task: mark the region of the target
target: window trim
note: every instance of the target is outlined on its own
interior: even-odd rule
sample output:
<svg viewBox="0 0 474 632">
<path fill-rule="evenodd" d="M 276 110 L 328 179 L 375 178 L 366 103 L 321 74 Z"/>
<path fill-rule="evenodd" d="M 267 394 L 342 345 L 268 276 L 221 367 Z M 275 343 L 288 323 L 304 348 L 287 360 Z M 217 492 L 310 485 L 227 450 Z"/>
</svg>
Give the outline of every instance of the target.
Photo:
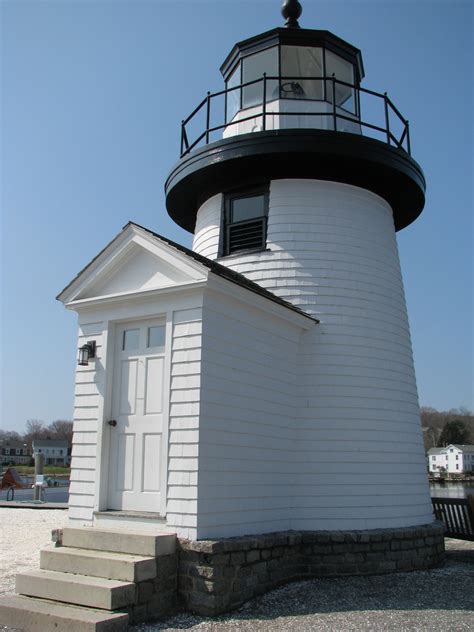
<svg viewBox="0 0 474 632">
<path fill-rule="evenodd" d="M 221 257 L 231 256 L 253 252 L 267 250 L 266 242 L 267 238 L 269 207 L 269 184 L 236 189 L 222 193 L 222 213 L 221 232 L 222 236 L 221 243 Z M 258 246 L 247 248 L 243 248 L 230 253 L 230 241 L 229 236 L 231 226 L 257 220 L 261 218 L 263 220 L 262 243 Z M 259 217 L 237 222 L 231 222 L 231 204 L 233 200 L 258 196 L 263 196 L 264 204 L 264 215 Z"/>
</svg>

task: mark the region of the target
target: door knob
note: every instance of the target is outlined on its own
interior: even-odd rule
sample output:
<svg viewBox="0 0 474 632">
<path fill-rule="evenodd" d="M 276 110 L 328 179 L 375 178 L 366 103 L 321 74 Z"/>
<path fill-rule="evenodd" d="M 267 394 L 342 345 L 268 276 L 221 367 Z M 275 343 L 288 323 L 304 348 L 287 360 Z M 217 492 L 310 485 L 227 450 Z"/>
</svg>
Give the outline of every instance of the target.
<svg viewBox="0 0 474 632">
<path fill-rule="evenodd" d="M 117 425 L 117 421 L 115 420 L 110 420 L 106 423 L 109 423 L 107 424 L 113 427 L 116 427 Z"/>
</svg>

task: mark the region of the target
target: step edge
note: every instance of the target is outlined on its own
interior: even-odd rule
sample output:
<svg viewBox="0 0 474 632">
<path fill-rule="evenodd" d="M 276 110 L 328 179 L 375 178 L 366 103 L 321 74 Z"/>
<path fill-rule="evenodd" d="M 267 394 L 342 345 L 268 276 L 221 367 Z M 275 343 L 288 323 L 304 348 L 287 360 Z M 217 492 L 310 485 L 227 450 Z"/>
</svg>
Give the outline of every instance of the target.
<svg viewBox="0 0 474 632">
<path fill-rule="evenodd" d="M 129 613 L 118 610 L 108 610 L 76 604 L 44 598 L 18 594 L 4 594 L 0 596 L 0 607 L 15 607 L 14 603 L 10 606 L 1 602 L 11 600 L 30 605 L 43 605 L 54 608 L 61 608 L 78 612 L 91 613 L 119 620 L 122 619 L 129 619 Z"/>
<path fill-rule="evenodd" d="M 79 578 L 79 583 L 88 583 L 98 589 L 113 589 L 128 588 L 131 586 L 135 586 L 135 582 L 119 580 L 85 575 L 60 571 L 53 571 L 46 569 L 39 569 L 37 570 L 32 570 L 21 573 L 17 573 L 16 578 L 21 577 L 27 577 L 32 578 L 35 580 L 48 579 L 52 581 L 59 581 L 69 583 L 73 583 L 71 578 Z M 116 584 L 115 586 L 100 585 L 105 582 L 112 582 Z M 82 579 L 88 580 L 84 582 L 81 582 Z M 50 573 L 52 576 L 48 576 Z"/>
<path fill-rule="evenodd" d="M 40 553 L 64 555 L 68 555 L 87 556 L 88 553 L 91 558 L 99 559 L 104 557 L 110 560 L 127 562 L 128 563 L 137 563 L 156 560 L 156 557 L 123 552 L 101 550 L 95 549 L 89 549 L 77 547 L 63 546 L 53 546 L 49 547 L 45 547 L 40 550 Z"/>
</svg>

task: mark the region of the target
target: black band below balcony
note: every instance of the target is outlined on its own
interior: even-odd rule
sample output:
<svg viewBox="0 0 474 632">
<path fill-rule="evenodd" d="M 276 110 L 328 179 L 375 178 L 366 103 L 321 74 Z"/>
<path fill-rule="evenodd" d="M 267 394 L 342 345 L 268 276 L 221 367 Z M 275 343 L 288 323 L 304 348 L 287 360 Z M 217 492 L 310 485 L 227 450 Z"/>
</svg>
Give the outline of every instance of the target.
<svg viewBox="0 0 474 632">
<path fill-rule="evenodd" d="M 310 179 L 332 181 L 353 185 L 374 192 L 389 203 L 393 211 L 396 230 L 400 230 L 414 221 L 423 210 L 425 199 L 425 179 L 420 166 L 403 150 L 392 147 L 383 142 L 355 134 L 322 130 L 300 129 L 288 129 L 252 133 L 235 136 L 209 144 L 184 156 L 173 168 L 165 184 L 166 204 L 170 217 L 184 229 L 193 232 L 198 208 L 213 195 L 240 187 L 252 186 L 278 179 Z"/>
</svg>

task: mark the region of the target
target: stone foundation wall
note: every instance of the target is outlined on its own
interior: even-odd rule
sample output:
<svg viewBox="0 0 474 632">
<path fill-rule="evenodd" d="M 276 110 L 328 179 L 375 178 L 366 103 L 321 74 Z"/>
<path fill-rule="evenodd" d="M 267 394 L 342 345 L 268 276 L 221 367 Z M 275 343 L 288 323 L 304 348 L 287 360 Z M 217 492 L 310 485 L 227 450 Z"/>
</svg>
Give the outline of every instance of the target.
<svg viewBox="0 0 474 632">
<path fill-rule="evenodd" d="M 178 602 L 177 593 L 177 587 L 178 583 L 177 572 L 178 557 L 175 553 L 171 555 L 156 557 L 157 569 L 156 578 L 136 583 L 135 604 L 127 608 L 120 609 L 121 612 L 127 612 L 129 615 L 129 620 L 130 624 L 139 623 L 159 618 L 174 613 L 177 609 Z"/>
<path fill-rule="evenodd" d="M 290 581 L 321 577 L 348 575 L 375 574 L 425 569 L 440 565 L 444 560 L 444 532 L 442 523 L 435 522 L 428 525 L 407 528 L 358 531 L 292 531 L 211 541 L 199 541 L 179 540 L 178 591 L 181 603 L 184 608 L 203 615 L 216 615 L 237 607 L 249 599 Z"/>
</svg>

